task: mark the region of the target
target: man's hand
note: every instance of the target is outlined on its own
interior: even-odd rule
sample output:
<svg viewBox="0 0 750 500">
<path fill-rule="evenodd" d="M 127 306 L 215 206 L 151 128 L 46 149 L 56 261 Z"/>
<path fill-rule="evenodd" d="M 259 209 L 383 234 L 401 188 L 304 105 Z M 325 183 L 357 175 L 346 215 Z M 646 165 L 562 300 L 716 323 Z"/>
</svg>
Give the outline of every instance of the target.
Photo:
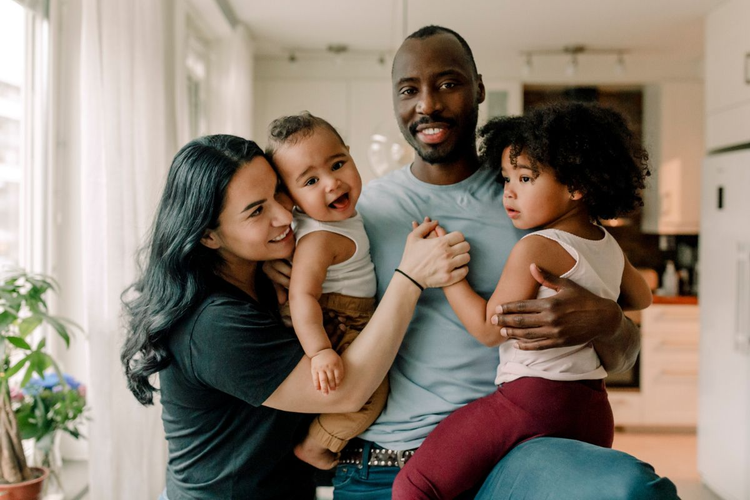
<svg viewBox="0 0 750 500">
<path fill-rule="evenodd" d="M 557 294 L 548 298 L 519 301 L 501 305 L 496 308 L 497 315 L 491 321 L 501 327 L 501 334 L 511 339 L 517 339 L 519 348 L 523 350 L 537 350 L 588 343 L 603 337 L 609 339 L 620 327 L 623 321 L 623 314 L 616 302 L 597 296 L 570 280 L 555 276 L 531 264 L 530 270 L 535 279 L 542 285 L 557 290 Z"/>
</svg>

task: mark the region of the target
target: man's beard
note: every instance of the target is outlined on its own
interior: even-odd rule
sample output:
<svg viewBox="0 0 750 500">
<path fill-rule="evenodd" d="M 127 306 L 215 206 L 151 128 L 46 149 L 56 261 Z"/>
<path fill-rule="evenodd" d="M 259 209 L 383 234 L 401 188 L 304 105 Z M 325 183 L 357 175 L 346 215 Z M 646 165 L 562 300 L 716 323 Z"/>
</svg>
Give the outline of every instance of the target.
<svg viewBox="0 0 750 500">
<path fill-rule="evenodd" d="M 435 122 L 442 122 L 453 126 L 457 125 L 455 120 L 442 118 L 439 116 L 429 117 L 425 117 L 407 126 L 399 122 L 399 127 L 405 139 L 415 151 L 418 156 L 427 163 L 432 164 L 446 164 L 454 162 L 460 159 L 466 152 L 476 148 L 476 128 L 478 120 L 478 104 L 468 117 L 462 133 L 451 146 L 442 144 L 435 147 L 420 143 L 416 137 L 417 131 L 416 129 L 418 125 Z"/>
</svg>

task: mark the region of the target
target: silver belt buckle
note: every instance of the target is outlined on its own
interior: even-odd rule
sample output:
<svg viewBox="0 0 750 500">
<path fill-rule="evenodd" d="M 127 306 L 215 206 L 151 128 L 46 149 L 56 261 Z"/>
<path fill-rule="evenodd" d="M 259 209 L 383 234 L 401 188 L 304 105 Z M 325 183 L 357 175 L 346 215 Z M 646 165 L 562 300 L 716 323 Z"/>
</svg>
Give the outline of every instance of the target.
<svg viewBox="0 0 750 500">
<path fill-rule="evenodd" d="M 403 468 L 405 464 L 404 461 L 404 452 L 407 450 L 397 450 L 396 456 L 396 460 L 399 467 L 399 468 Z"/>
</svg>

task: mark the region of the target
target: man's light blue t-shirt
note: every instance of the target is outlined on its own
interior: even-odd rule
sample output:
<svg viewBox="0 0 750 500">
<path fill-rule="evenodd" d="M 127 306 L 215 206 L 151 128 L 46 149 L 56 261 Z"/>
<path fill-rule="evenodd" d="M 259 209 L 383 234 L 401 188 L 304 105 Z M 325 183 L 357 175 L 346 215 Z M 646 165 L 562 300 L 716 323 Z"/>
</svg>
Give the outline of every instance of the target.
<svg viewBox="0 0 750 500">
<path fill-rule="evenodd" d="M 411 221 L 421 222 L 426 215 L 437 220 L 448 231 L 461 231 L 471 245 L 468 281 L 476 292 L 488 299 L 494 291 L 506 260 L 513 246 L 525 232 L 515 229 L 506 214 L 502 204 L 503 185 L 494 180 L 498 172 L 485 167 L 459 183 L 444 186 L 428 184 L 417 179 L 408 166 L 367 184 L 356 207 L 363 217 L 378 281 L 378 298 L 382 297 L 401 258 L 406 239 L 411 230 Z M 428 289 L 422 294 L 400 350 L 390 371 L 390 393 L 384 410 L 375 423 L 359 437 L 391 449 L 409 449 L 417 447 L 441 420 L 460 407 L 495 390 L 494 380 L 498 363 L 498 349 L 484 346 L 468 334 L 454 313 L 441 289 Z"/>
</svg>

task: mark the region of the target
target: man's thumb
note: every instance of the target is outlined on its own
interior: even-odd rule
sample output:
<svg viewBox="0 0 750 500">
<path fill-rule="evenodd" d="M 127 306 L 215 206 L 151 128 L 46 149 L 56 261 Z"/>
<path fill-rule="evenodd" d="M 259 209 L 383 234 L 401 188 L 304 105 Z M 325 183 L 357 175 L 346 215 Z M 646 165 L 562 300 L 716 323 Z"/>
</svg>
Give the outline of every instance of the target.
<svg viewBox="0 0 750 500">
<path fill-rule="evenodd" d="M 541 268 L 534 263 L 530 264 L 530 271 L 535 280 L 543 286 L 559 291 L 561 288 L 561 279 L 553 274 Z"/>
</svg>

